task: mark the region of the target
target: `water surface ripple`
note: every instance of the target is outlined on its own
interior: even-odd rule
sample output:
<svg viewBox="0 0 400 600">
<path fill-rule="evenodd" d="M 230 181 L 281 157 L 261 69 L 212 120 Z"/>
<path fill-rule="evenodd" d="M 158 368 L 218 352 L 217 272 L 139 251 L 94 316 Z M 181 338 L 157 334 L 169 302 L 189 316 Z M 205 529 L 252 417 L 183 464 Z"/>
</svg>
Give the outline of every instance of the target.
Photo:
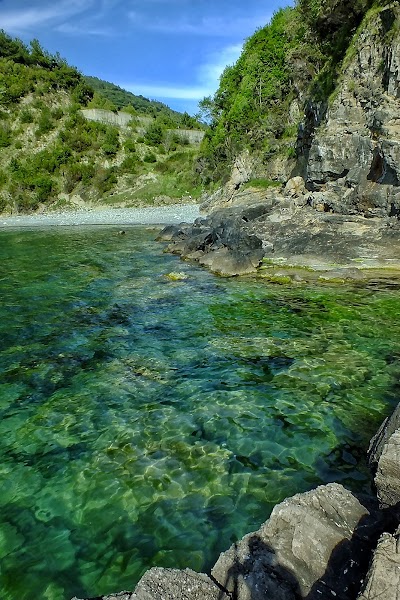
<svg viewBox="0 0 400 600">
<path fill-rule="evenodd" d="M 68 600 L 74 595 L 85 597 L 132 588 L 145 570 L 154 565 L 207 570 L 222 550 L 266 519 L 274 505 L 289 495 L 335 479 L 356 490 L 368 488 L 368 477 L 363 456 L 369 437 L 398 397 L 400 335 L 398 290 L 375 287 L 283 287 L 250 280 L 221 279 L 163 253 L 152 231 L 133 227 L 120 237 L 113 228 L 1 231 L 0 235 L 0 509 L 0 597 L 4 600 Z M 174 282 L 164 275 L 174 270 L 188 277 Z"/>
</svg>

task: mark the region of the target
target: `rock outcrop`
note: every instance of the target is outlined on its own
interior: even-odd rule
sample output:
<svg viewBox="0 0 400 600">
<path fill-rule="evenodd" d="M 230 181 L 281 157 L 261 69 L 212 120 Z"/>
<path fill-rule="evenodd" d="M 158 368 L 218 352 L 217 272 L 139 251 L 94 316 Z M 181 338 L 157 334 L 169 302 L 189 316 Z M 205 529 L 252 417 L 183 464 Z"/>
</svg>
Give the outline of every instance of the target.
<svg viewBox="0 0 400 600">
<path fill-rule="evenodd" d="M 217 208 L 206 217 L 197 219 L 194 224 L 183 224 L 165 229 L 159 236 L 159 240 L 168 242 L 167 251 L 178 254 L 185 259 L 195 261 L 222 275 L 240 275 L 256 272 L 264 258 L 273 263 L 293 265 L 321 270 L 332 268 L 332 264 L 346 268 L 377 266 L 400 267 L 400 222 L 394 218 L 367 218 L 360 215 L 345 215 L 325 212 L 326 194 L 320 193 L 322 199 L 312 205 L 317 196 L 303 191 L 300 177 L 293 184 L 289 181 L 285 195 L 266 191 L 261 199 L 259 192 L 247 193 L 241 197 L 246 200 L 226 208 Z"/>
<path fill-rule="evenodd" d="M 375 484 L 377 495 L 382 507 L 393 507 L 400 517 L 400 404 L 391 416 L 385 419 L 377 433 L 371 441 L 369 452 L 369 463 L 373 471 Z"/>
<path fill-rule="evenodd" d="M 306 104 L 303 122 L 299 129 L 297 167 L 293 163 L 292 178 L 276 178 L 286 183 L 284 188 L 254 189 L 243 186 L 259 169 L 249 152 L 240 153 L 233 165 L 231 178 L 224 187 L 213 194 L 203 203 L 203 210 L 209 215 L 191 227 L 183 227 L 171 240 L 170 249 L 185 258 L 195 260 L 221 274 L 232 275 L 255 272 L 260 264 L 260 248 L 267 259 L 286 259 L 291 265 L 308 266 L 334 263 L 348 267 L 353 260 L 365 266 L 373 259 L 378 259 L 374 266 L 400 267 L 400 38 L 400 8 L 397 2 L 383 7 L 376 7 L 367 13 L 348 49 L 336 89 L 328 102 L 317 102 L 310 99 Z M 248 254 L 247 241 L 243 250 L 235 247 L 235 237 L 246 238 L 252 236 L 251 245 L 257 247 L 257 254 Z M 268 177 L 270 172 L 267 164 L 264 176 Z M 245 213 L 251 210 L 253 216 L 249 219 Z"/>
</svg>

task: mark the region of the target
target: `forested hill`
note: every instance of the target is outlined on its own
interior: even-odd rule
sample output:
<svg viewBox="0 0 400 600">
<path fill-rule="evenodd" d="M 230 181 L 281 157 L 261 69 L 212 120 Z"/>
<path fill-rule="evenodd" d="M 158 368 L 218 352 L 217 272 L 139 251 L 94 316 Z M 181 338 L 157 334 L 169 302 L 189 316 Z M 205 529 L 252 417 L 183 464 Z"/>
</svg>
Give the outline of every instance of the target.
<svg viewBox="0 0 400 600">
<path fill-rule="evenodd" d="M 200 104 L 211 125 L 203 143 L 199 165 L 203 182 L 225 181 L 229 176 L 233 161 L 244 149 L 248 149 L 257 159 L 261 169 L 269 165 L 267 172 L 273 173 L 282 169 L 282 163 L 297 156 L 299 126 L 304 114 L 311 106 L 318 106 L 321 110 L 335 89 L 336 81 L 340 78 L 342 62 L 352 42 L 353 36 L 367 11 L 382 3 L 372 0 L 297 0 L 294 7 L 280 10 L 275 14 L 270 24 L 258 30 L 246 41 L 242 54 L 236 64 L 227 67 L 222 75 L 219 88 L 213 97 L 205 98 Z"/>
<path fill-rule="evenodd" d="M 184 131 L 197 123 L 188 115 L 176 113 L 164 105 L 143 100 L 143 104 L 153 106 L 153 112 L 143 111 L 140 106 L 127 108 L 133 114 L 129 127 L 118 128 L 108 124 L 87 121 L 80 110 L 88 106 L 96 107 L 96 103 L 105 106 L 109 100 L 93 90 L 86 78 L 57 54 L 53 55 L 42 48 L 36 39 L 28 46 L 0 31 L 0 213 L 15 212 L 28 212 L 50 208 L 59 209 L 78 206 L 102 204 L 121 206 L 178 201 L 183 197 L 197 197 L 201 191 L 196 184 L 193 163 L 197 151 Z M 134 116 L 147 114 L 146 125 Z M 126 91 L 125 98 L 132 98 Z"/>
</svg>

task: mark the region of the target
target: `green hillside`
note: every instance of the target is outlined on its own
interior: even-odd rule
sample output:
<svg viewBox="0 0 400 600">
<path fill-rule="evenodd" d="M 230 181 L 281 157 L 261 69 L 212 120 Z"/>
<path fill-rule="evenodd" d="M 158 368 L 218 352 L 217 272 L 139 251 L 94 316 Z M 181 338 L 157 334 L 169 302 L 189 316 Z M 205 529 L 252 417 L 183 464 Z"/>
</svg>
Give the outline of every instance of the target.
<svg viewBox="0 0 400 600">
<path fill-rule="evenodd" d="M 58 55 L 51 55 L 35 40 L 28 46 L 0 31 L 0 212 L 27 212 L 49 207 L 57 209 L 84 204 L 94 205 L 109 203 L 132 205 L 160 202 L 178 201 L 184 196 L 196 196 L 201 192 L 195 184 L 193 162 L 197 149 L 189 144 L 184 134 L 171 133 L 166 117 L 167 111 L 157 113 L 144 131 L 139 121 L 132 119 L 130 127 L 123 129 L 99 122 L 87 121 L 80 110 L 93 103 L 96 94 L 83 76 Z"/>
</svg>

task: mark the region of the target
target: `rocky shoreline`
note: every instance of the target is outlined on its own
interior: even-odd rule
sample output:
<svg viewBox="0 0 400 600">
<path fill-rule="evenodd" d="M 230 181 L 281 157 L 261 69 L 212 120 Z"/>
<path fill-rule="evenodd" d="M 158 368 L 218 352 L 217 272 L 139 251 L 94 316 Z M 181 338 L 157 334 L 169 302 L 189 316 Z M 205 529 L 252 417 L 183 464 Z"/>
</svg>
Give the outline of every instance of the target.
<svg viewBox="0 0 400 600">
<path fill-rule="evenodd" d="M 371 442 L 368 455 L 377 496 L 355 495 L 339 484 L 331 483 L 287 499 L 275 507 L 270 517 L 257 531 L 246 535 L 220 556 L 209 575 L 196 573 L 188 569 L 180 570 L 154 567 L 145 573 L 133 592 L 122 592 L 105 597 L 101 600 L 211 600 L 310 600 L 334 598 L 342 600 L 372 600 L 378 598 L 389 600 L 398 598 L 400 586 L 400 403 L 392 415 L 386 419 Z"/>
<path fill-rule="evenodd" d="M 400 226 L 398 218 L 386 216 L 368 218 L 362 215 L 325 212 L 313 204 L 314 194 L 306 190 L 301 176 L 290 179 L 282 191 L 272 190 L 261 193 L 251 189 L 235 195 L 233 202 L 224 207 L 220 202 L 207 207 L 211 212 L 189 224 L 185 223 L 168 225 L 160 234 L 158 239 L 167 243 L 167 251 L 180 255 L 183 259 L 194 261 L 223 276 L 257 274 L 272 281 L 287 283 L 305 280 L 326 279 L 343 281 L 348 280 L 362 281 L 379 274 L 394 278 L 400 277 Z"/>
</svg>

